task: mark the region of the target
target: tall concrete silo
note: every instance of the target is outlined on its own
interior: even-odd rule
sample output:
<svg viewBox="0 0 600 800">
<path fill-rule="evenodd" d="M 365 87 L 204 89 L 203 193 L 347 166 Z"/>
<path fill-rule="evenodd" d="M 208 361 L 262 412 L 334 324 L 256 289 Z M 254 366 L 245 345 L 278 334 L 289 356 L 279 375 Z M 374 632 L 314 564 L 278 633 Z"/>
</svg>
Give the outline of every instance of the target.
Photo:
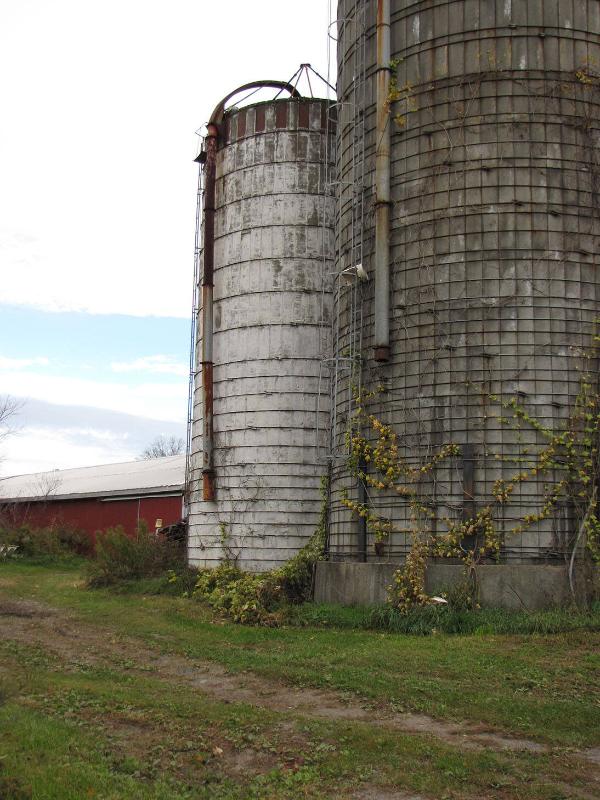
<svg viewBox="0 0 600 800">
<path fill-rule="evenodd" d="M 394 427 L 414 466 L 425 462 L 446 442 L 458 443 L 461 455 L 444 463 L 426 487 L 438 517 L 467 518 L 489 501 L 495 480 L 512 474 L 540 442 L 540 434 L 526 425 L 519 430 L 498 420 L 503 412 L 497 401 L 515 399 L 543 424 L 557 431 L 568 415 L 579 390 L 580 372 L 599 312 L 600 154 L 600 1 L 550 0 L 341 0 L 338 4 L 338 55 L 340 226 L 336 257 L 337 272 L 353 272 L 359 259 L 370 280 L 338 288 L 335 332 L 337 369 L 333 399 L 333 467 L 330 558 L 401 561 L 411 541 L 402 531 L 391 536 L 383 556 L 376 556 L 360 524 L 341 502 L 343 490 L 359 501 L 361 489 L 347 467 L 344 438 L 352 408 L 352 384 L 376 392 L 367 409 Z M 509 533 L 521 517 L 540 508 L 546 475 L 519 485 L 498 524 L 503 538 L 502 559 L 522 562 L 564 558 L 571 552 L 577 530 L 567 503 L 559 514 L 532 526 L 521 536 Z M 410 527 L 410 511 L 396 494 L 373 491 L 367 502 L 375 512 L 390 517 L 399 531 Z"/>
<path fill-rule="evenodd" d="M 266 82 L 293 96 L 225 111 L 226 104 L 240 89 L 218 105 L 210 120 L 202 158 L 204 175 L 203 240 L 199 255 L 201 280 L 194 402 L 189 517 L 189 553 L 191 564 L 211 566 L 229 556 L 247 570 L 263 571 L 285 562 L 305 544 L 315 530 L 321 505 L 320 482 L 326 468 L 324 459 L 329 415 L 329 387 L 322 361 L 329 350 L 334 211 L 334 200 L 327 186 L 334 144 L 333 112 L 328 101 L 302 98 L 288 85 Z M 259 84 L 241 87 L 252 91 Z"/>
</svg>

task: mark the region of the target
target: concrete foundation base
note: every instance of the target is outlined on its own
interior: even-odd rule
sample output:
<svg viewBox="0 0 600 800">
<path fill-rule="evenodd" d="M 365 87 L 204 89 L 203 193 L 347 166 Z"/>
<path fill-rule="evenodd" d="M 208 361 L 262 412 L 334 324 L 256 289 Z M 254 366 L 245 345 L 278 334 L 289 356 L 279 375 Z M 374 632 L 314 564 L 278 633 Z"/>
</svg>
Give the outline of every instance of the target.
<svg viewBox="0 0 600 800">
<path fill-rule="evenodd" d="M 516 610 L 534 610 L 571 605 L 572 599 L 566 567 L 540 564 L 505 564 L 501 565 L 484 565 L 477 568 L 478 602 L 484 607 L 492 607 Z M 351 605 L 368 605 L 386 602 L 387 597 L 386 588 L 391 584 L 394 572 L 399 568 L 399 564 L 339 562 L 321 562 L 317 564 L 315 582 L 315 601 Z M 428 593 L 435 594 L 464 579 L 464 571 L 462 565 L 448 564 L 432 564 L 427 568 L 426 589 Z M 584 580 L 579 574 L 577 581 L 578 592 L 592 596 L 598 588 L 598 572 Z"/>
</svg>

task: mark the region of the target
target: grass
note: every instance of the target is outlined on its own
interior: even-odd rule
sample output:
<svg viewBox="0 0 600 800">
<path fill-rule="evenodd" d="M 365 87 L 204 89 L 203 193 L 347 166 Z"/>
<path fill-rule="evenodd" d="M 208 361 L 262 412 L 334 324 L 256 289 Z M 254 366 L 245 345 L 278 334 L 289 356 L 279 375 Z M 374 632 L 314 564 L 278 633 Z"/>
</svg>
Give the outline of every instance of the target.
<svg viewBox="0 0 600 800">
<path fill-rule="evenodd" d="M 329 688 L 357 695 L 373 703 L 396 710 L 422 712 L 438 718 L 482 723 L 512 734 L 526 736 L 555 745 L 580 747 L 600 745 L 600 634 L 592 630 L 577 630 L 561 634 L 519 635 L 510 634 L 446 635 L 416 636 L 343 628 L 314 626 L 273 629 L 245 627 L 222 622 L 201 605 L 176 597 L 129 594 L 116 595 L 109 590 L 85 590 L 75 567 L 52 569 L 12 562 L 1 567 L 0 593 L 33 598 L 72 609 L 85 621 L 106 626 L 121 633 L 136 636 L 166 651 L 217 662 L 233 672 L 249 671 L 294 685 Z M 339 612 L 338 619 L 350 622 L 357 612 L 351 609 Z"/>
<path fill-rule="evenodd" d="M 213 701 L 191 687 L 168 685 L 150 675 L 141 675 L 126 664 L 116 662 L 97 667 L 64 664 L 37 648 L 5 641 L 0 644 L 0 660 L 7 678 L 4 683 L 4 701 L 0 709 L 0 746 L 1 750 L 0 795 L 4 800 L 79 800 L 87 797 L 156 800 L 164 798 L 206 800 L 293 800 L 304 798 L 350 797 L 355 788 L 367 783 L 416 791 L 438 798 L 513 798 L 521 800 L 557 800 L 556 784 L 579 782 L 577 764 L 568 753 L 541 755 L 463 751 L 426 736 L 412 736 L 356 723 L 316 721 L 257 709 L 248 705 Z M 242 771 L 235 763 L 244 753 L 252 758 L 242 760 Z"/>
<path fill-rule="evenodd" d="M 566 609 L 555 609 L 537 612 L 513 612 L 500 609 L 481 609 L 469 611 L 459 611 L 443 606 L 432 606 L 414 609 L 404 614 L 390 606 L 358 607 L 347 607 L 331 604 L 306 604 L 293 608 L 290 619 L 291 624 L 303 626 L 332 627 L 343 629 L 370 630 L 379 630 L 403 634 L 427 636 L 436 633 L 481 635 L 514 634 L 521 635 L 562 633 L 576 631 L 600 631 L 600 603 L 596 603 L 589 612 Z"/>
</svg>

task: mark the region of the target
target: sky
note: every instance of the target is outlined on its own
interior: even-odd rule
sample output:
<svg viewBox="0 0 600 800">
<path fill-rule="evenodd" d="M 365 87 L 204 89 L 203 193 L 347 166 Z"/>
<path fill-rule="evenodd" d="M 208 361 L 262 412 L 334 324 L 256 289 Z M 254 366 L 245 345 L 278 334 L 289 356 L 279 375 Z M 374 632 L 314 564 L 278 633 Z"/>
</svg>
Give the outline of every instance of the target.
<svg viewBox="0 0 600 800">
<path fill-rule="evenodd" d="M 185 435 L 196 200 L 198 135 L 216 103 L 238 85 L 261 78 L 290 79 L 301 63 L 310 63 L 322 74 L 328 73 L 328 28 L 331 0 L 306 0 L 301 4 L 270 0 L 230 0 L 229 4 L 186 0 L 4 0 L 0 5 L 0 228 L 0 393 L 23 401 L 12 435 L 0 441 L 0 476 L 134 459 L 156 435 Z"/>
</svg>

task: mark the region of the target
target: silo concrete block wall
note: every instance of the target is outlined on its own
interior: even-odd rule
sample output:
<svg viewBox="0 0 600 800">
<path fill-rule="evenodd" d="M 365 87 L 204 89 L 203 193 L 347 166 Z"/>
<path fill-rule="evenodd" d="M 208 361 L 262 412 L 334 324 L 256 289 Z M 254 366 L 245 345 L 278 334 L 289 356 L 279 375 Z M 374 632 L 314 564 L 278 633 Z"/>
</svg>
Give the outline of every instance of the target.
<svg viewBox="0 0 600 800">
<path fill-rule="evenodd" d="M 390 243 L 392 267 L 391 361 L 378 366 L 372 359 L 373 285 L 364 288 L 362 388 L 383 390 L 369 402 L 368 410 L 394 426 L 414 465 L 426 462 L 445 442 L 459 444 L 463 455 L 441 466 L 434 481 L 423 483 L 423 493 L 432 499 L 439 516 L 470 515 L 489 501 L 495 479 L 514 474 L 544 440 L 528 425 L 501 424 L 498 417 L 508 415 L 493 398 L 517 401 L 543 424 L 559 430 L 573 406 L 599 314 L 598 250 L 600 229 L 600 2 L 596 0 L 430 0 L 426 2 L 391 2 L 392 63 L 397 95 L 390 100 L 392 195 Z M 545 476 L 521 484 L 499 521 L 505 559 L 564 558 L 573 545 L 576 529 L 570 508 L 518 535 L 510 533 L 520 518 L 541 508 Z M 351 97 L 353 77 L 360 73 L 357 13 L 365 4 L 344 0 L 338 4 L 340 123 L 338 159 L 340 183 L 351 170 L 352 126 L 344 122 L 344 101 Z M 330 539 L 332 559 L 357 556 L 357 523 L 339 501 L 344 488 L 356 499 L 357 486 L 342 458 L 334 466 Z M 366 3 L 366 192 L 372 211 L 375 138 L 375 1 Z M 394 496 L 374 491 L 370 500 L 375 510 L 392 518 L 398 530 L 411 527 L 407 507 Z M 349 293 L 340 292 L 339 356 L 352 338 Z M 353 228 L 349 203 L 341 206 L 337 256 L 340 269 Z M 411 544 L 408 536 L 396 532 L 388 542 L 386 558 L 399 559 Z M 341 378 L 333 400 L 341 420 L 347 406 L 348 382 Z M 367 270 L 372 263 L 373 228 L 367 216 L 365 238 Z M 343 450 L 343 427 L 335 431 L 339 451 Z"/>
<path fill-rule="evenodd" d="M 235 559 L 242 568 L 260 572 L 284 563 L 306 543 L 316 528 L 321 507 L 320 482 L 326 471 L 326 441 L 329 416 L 329 385 L 321 362 L 330 349 L 331 283 L 333 244 L 334 200 L 326 186 L 327 160 L 333 158 L 334 138 L 329 104 L 324 101 L 280 100 L 228 112 L 223 121 L 217 159 L 214 296 L 214 407 L 216 502 L 201 500 L 201 387 L 198 375 L 194 404 L 192 501 L 190 508 L 189 556 L 192 564 L 214 567 L 225 558 Z M 196 364 L 201 358 L 198 342 Z"/>
</svg>

